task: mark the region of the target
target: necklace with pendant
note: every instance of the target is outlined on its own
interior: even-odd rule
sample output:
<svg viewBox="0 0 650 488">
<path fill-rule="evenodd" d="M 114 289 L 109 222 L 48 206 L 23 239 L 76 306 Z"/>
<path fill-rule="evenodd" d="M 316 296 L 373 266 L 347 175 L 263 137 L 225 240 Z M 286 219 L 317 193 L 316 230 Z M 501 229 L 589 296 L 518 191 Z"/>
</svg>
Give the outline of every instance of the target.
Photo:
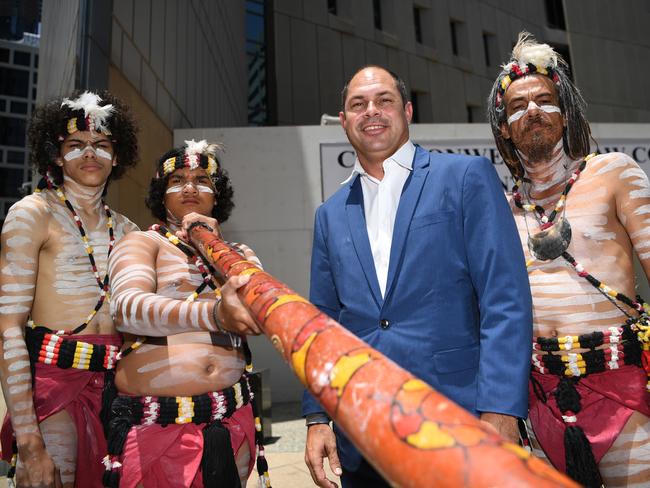
<svg viewBox="0 0 650 488">
<path fill-rule="evenodd" d="M 565 215 L 565 206 L 567 195 L 585 167 L 588 160 L 595 156 L 595 152 L 584 158 L 578 167 L 568 180 L 566 185 L 550 215 L 546 215 L 544 208 L 540 205 L 530 203 L 530 197 L 527 203 L 523 203 L 523 199 L 519 189 L 522 185 L 522 180 L 517 180 L 512 190 L 513 198 L 515 205 L 524 211 L 524 220 L 527 212 L 533 213 L 540 225 L 540 232 L 531 235 L 528 229 L 528 225 L 526 221 L 528 236 L 528 246 L 531 253 L 536 259 L 543 261 L 553 260 L 560 256 L 568 249 L 572 235 L 571 227 Z M 561 211 L 562 215 L 556 222 L 555 219 Z"/>
</svg>

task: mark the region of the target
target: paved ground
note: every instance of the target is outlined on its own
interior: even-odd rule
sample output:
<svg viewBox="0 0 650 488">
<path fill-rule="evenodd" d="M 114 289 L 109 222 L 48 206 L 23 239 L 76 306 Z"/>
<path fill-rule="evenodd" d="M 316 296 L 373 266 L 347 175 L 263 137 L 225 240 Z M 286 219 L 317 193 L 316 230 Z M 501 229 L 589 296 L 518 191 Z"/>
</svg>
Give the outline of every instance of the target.
<svg viewBox="0 0 650 488">
<path fill-rule="evenodd" d="M 274 403 L 272 407 L 272 437 L 267 441 L 265 450 L 269 465 L 271 481 L 273 488 L 311 488 L 315 487 L 304 461 L 304 453 L 306 430 L 303 419 L 300 415 L 300 403 Z M 254 473 L 248 483 L 248 488 L 257 488 L 257 481 Z M 338 479 L 327 469 L 330 479 L 338 483 Z"/>
</svg>

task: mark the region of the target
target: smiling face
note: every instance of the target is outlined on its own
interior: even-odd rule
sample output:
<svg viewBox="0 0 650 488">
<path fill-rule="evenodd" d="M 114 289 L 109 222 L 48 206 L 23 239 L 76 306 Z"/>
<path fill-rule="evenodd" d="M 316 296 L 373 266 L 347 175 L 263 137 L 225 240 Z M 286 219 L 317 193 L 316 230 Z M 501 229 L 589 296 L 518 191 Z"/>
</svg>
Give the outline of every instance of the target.
<svg viewBox="0 0 650 488">
<path fill-rule="evenodd" d="M 215 203 L 215 189 L 212 181 L 205 169 L 201 168 L 194 169 L 186 168 L 182 168 L 176 170 L 168 176 L 167 187 L 164 199 L 164 204 L 167 212 L 180 221 L 186 215 L 191 212 L 195 212 L 207 216 L 211 216 L 213 207 Z"/>
<path fill-rule="evenodd" d="M 61 144 L 60 155 L 55 161 L 57 165 L 61 167 L 64 176 L 83 186 L 94 187 L 99 187 L 105 184 L 113 168 L 117 163 L 112 142 L 106 135 L 93 131 L 78 131 L 67 136 Z"/>
<path fill-rule="evenodd" d="M 388 72 L 380 68 L 370 67 L 362 70 L 353 77 L 349 84 L 343 111 L 339 115 L 341 123 L 351 144 L 355 149 L 362 165 L 375 165 L 380 164 L 399 149 L 409 138 L 408 125 L 412 117 L 412 107 L 411 102 L 403 103 L 394 79 Z"/>
<path fill-rule="evenodd" d="M 512 141 L 516 148 L 528 158 L 531 163 L 548 159 L 558 143 L 562 139 L 564 128 L 566 124 L 564 117 L 559 111 L 551 110 L 550 106 L 559 107 L 559 101 L 557 91 L 552 81 L 545 76 L 533 75 L 517 79 L 509 87 L 504 97 L 506 109 L 506 118 L 510 119 L 511 123 L 505 122 L 501 123 L 501 133 L 503 137 Z"/>
</svg>

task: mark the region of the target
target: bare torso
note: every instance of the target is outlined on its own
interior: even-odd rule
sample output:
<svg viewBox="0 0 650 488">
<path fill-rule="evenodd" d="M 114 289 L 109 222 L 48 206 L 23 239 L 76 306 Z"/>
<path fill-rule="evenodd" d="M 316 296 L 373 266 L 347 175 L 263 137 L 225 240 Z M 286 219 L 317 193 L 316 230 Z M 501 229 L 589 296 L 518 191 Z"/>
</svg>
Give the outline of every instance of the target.
<svg viewBox="0 0 650 488">
<path fill-rule="evenodd" d="M 634 299 L 636 295 L 632 253 L 637 253 L 646 275 L 650 275 L 650 187 L 646 175 L 633 160 L 623 154 L 612 153 L 594 157 L 589 161 L 567 198 L 565 215 L 572 228 L 572 239 L 567 251 L 591 274 L 609 287 Z M 618 327 L 625 323 L 626 315 L 584 278 L 579 276 L 573 267 L 561 257 L 545 262 L 534 260 L 529 265 L 529 277 L 533 301 L 534 336 L 546 337 L 576 335 Z M 650 442 L 648 434 L 650 419 L 639 412 L 633 413 L 599 464 L 600 471 L 607 486 L 646 486 L 650 471 L 644 461 Z M 533 259 L 527 245 L 528 235 L 527 226 L 532 234 L 539 230 L 533 215 L 528 214 L 527 223 L 522 211 L 511 202 L 515 218 L 527 260 Z M 537 201 L 549 215 L 565 185 L 566 178 L 562 178 L 561 183 L 553 186 L 549 195 Z M 535 454 L 544 458 L 544 454 L 534 437 L 532 441 Z M 627 306 L 616 303 L 630 314 L 636 316 Z M 575 348 L 570 352 L 584 352 Z"/>
<path fill-rule="evenodd" d="M 131 334 L 167 336 L 168 346 L 149 345 L 145 344 L 124 358 L 119 364 L 116 377 L 116 385 L 121 392 L 134 395 L 189 396 L 222 389 L 237 383 L 245 367 L 242 350 L 211 345 L 209 333 L 213 328 L 210 320 L 215 297 L 214 293 L 208 286 L 193 303 L 185 301 L 203 280 L 201 273 L 183 252 L 154 231 L 135 233 L 120 244 L 113 258 L 112 272 L 114 291 L 118 296 L 115 311 L 118 322 L 127 327 L 122 329 Z M 135 288 L 142 292 L 129 295 L 121 291 Z"/>
<path fill-rule="evenodd" d="M 24 446 L 36 445 L 44 441 L 49 455 L 55 460 L 63 482 L 67 487 L 74 481 L 76 465 L 76 438 L 74 424 L 65 409 L 37 423 L 32 398 L 30 363 L 24 339 L 24 330 L 30 317 L 35 324 L 58 330 L 72 330 L 86 321 L 98 302 L 100 291 L 79 231 L 70 211 L 53 191 L 45 191 L 24 198 L 11 208 L 2 231 L 2 248 L 0 252 L 0 329 L 2 333 L 0 370 L 2 374 L 3 392 L 10 412 L 19 450 Z M 82 187 L 67 179 L 66 195 L 79 215 L 93 251 L 98 274 L 102 281 L 107 271 L 107 256 L 109 245 L 108 219 L 101 205 L 101 188 Z M 106 303 L 80 334 L 115 334 L 115 328 Z M 112 213 L 115 242 L 137 227 L 120 214 Z"/>
<path fill-rule="evenodd" d="M 588 272 L 607 285 L 631 298 L 635 298 L 635 280 L 633 268 L 633 244 L 646 266 L 650 263 L 650 232 L 646 232 L 645 214 L 650 212 L 650 192 L 647 179 L 641 169 L 631 159 L 619 154 L 595 156 L 591 159 L 568 195 L 565 216 L 572 228 L 572 238 L 568 251 Z M 626 317 L 613 303 L 577 273 L 573 267 L 561 257 L 545 262 L 534 260 L 528 248 L 528 229 L 532 235 L 540 229 L 531 213 L 526 216 L 511 203 L 527 260 L 532 260 L 528 268 L 534 309 L 534 336 L 555 336 L 576 335 L 623 325 Z M 550 196 L 538 201 L 550 213 L 564 188 L 563 182 Z"/>
</svg>

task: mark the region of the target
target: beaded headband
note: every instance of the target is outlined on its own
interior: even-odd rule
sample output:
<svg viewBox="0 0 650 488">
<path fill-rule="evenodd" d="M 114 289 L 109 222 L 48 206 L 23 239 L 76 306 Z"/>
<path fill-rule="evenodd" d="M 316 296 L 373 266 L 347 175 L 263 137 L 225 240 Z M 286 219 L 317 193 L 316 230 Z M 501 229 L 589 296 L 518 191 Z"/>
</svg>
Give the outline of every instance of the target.
<svg viewBox="0 0 650 488">
<path fill-rule="evenodd" d="M 501 108 L 503 104 L 503 98 L 509 86 L 517 79 L 527 76 L 537 74 L 546 76 L 556 84 L 560 84 L 560 77 L 558 73 L 558 54 L 547 44 L 538 44 L 529 33 L 523 31 L 520 35 L 517 43 L 513 49 L 510 62 L 502 66 L 503 70 L 501 73 L 495 101 L 496 108 Z"/>
<path fill-rule="evenodd" d="M 212 154 L 206 151 L 212 146 L 206 140 L 196 141 L 192 140 L 190 141 L 185 141 L 185 148 L 178 151 L 172 156 L 161 162 L 156 173 L 156 178 L 160 178 L 168 175 L 179 169 L 187 167 L 192 170 L 203 167 L 210 176 L 214 176 L 217 172 L 218 168 L 218 163 L 216 157 Z"/>
<path fill-rule="evenodd" d="M 102 106 L 98 104 L 103 100 L 96 94 L 86 91 L 77 98 L 73 100 L 67 98 L 62 101 L 61 108 L 65 106 L 71 109 L 72 115 L 68 120 L 66 126 L 66 132 L 69 134 L 79 131 L 95 131 L 110 136 L 111 132 L 108 126 L 108 120 L 114 112 L 114 107 L 110 104 Z"/>
</svg>

